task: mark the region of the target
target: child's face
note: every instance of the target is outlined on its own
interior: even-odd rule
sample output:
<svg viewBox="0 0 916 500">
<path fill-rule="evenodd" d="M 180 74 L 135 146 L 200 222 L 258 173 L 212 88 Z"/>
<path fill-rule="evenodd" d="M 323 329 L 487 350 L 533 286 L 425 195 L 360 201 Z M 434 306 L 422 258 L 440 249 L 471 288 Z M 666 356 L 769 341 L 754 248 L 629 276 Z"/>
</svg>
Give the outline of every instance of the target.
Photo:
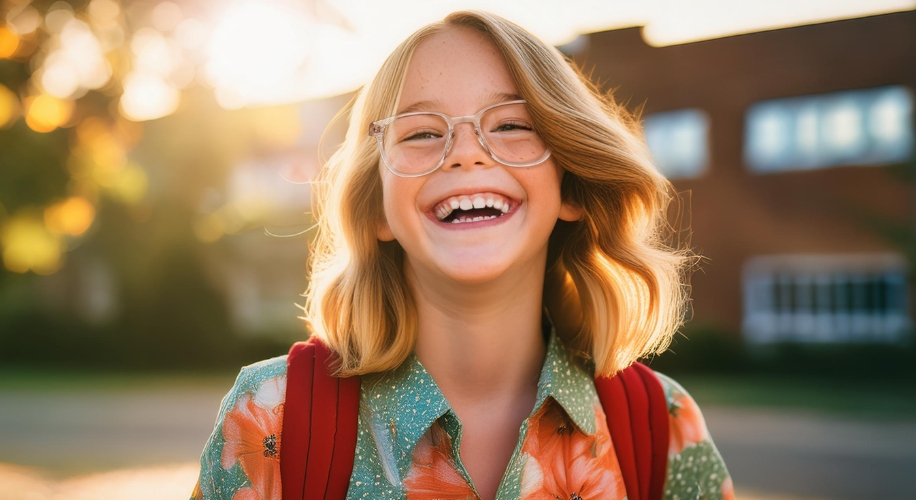
<svg viewBox="0 0 916 500">
<path fill-rule="evenodd" d="M 456 126 L 454 143 L 442 167 L 428 175 L 414 178 L 397 177 L 380 165 L 386 222 L 379 228 L 378 237 L 382 240 L 396 239 L 407 253 L 407 264 L 419 275 L 472 283 L 487 282 L 511 272 L 530 272 L 533 267 L 546 261 L 547 242 L 557 219 L 576 220 L 579 212 L 561 201 L 560 184 L 563 171 L 550 159 L 531 167 L 507 167 L 495 161 L 483 148 L 475 137 L 473 124 L 463 123 Z M 518 91 L 496 46 L 482 34 L 464 28 L 450 28 L 424 40 L 416 49 L 408 69 L 398 112 L 422 103 L 417 110 L 442 112 L 450 116 L 473 115 L 486 106 L 519 98 Z M 509 202 L 509 211 L 495 218 L 473 222 L 440 221 L 443 207 L 455 201 L 473 204 L 475 199 L 492 200 L 497 207 L 502 202 Z M 470 212 L 466 216 L 498 214 L 504 211 L 493 208 Z"/>
</svg>

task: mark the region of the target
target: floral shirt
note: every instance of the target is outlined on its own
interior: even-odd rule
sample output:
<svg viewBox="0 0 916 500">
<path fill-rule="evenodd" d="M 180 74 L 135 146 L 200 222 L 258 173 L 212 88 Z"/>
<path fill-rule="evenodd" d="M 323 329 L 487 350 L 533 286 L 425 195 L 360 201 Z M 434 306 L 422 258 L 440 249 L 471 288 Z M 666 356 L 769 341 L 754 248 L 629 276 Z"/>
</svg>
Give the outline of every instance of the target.
<svg viewBox="0 0 916 500">
<path fill-rule="evenodd" d="M 479 497 L 459 454 L 462 424 L 423 365 L 413 355 L 399 369 L 362 378 L 355 462 L 347 495 L 347 499 L 475 499 Z M 551 336 L 539 381 L 536 403 L 528 419 L 523 422 L 518 441 L 498 489 L 496 499 L 550 500 L 561 499 L 626 499 L 624 483 L 603 412 L 590 374 L 571 358 L 555 335 Z M 214 430 L 202 454 L 200 479 L 192 495 L 192 499 L 268 500 L 281 499 L 279 453 L 286 380 L 286 356 L 281 356 L 243 368 L 234 386 L 222 402 Z M 732 483 L 721 457 L 711 439 L 697 404 L 677 383 L 659 373 L 668 400 L 670 433 L 668 473 L 664 491 L 664 499 L 734 499 Z"/>
</svg>

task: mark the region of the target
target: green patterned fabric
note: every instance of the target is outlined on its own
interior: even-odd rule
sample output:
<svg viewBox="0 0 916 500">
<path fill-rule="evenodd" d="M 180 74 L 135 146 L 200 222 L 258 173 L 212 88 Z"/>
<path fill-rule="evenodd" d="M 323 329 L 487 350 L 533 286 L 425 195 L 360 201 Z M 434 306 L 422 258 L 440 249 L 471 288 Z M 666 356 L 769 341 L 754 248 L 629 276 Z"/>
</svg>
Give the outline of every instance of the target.
<svg viewBox="0 0 916 500">
<path fill-rule="evenodd" d="M 420 438 L 437 419 L 452 439 L 453 454 L 458 472 L 472 485 L 470 477 L 460 459 L 461 423 L 430 375 L 415 356 L 411 356 L 399 369 L 392 372 L 363 378 L 362 384 L 356 459 L 347 498 L 358 499 L 383 498 L 406 498 L 402 482 L 411 469 L 413 450 Z M 543 406 L 549 397 L 557 401 L 580 430 L 587 434 L 594 434 L 596 429 L 594 407 L 599 401 L 591 376 L 578 366 L 555 336 L 551 335 L 544 364 L 539 379 L 536 403 L 530 415 L 533 415 Z M 521 472 L 524 464 L 520 449 L 529 424 L 527 419 L 522 425 L 519 440 L 497 494 L 498 499 L 519 498 Z"/>
<path fill-rule="evenodd" d="M 413 355 L 401 367 L 393 371 L 362 378 L 355 464 L 350 480 L 347 499 L 478 498 L 471 479 L 460 457 L 462 424 L 430 375 Z M 573 498 L 624 499 L 622 480 L 613 452 L 602 412 L 591 374 L 580 366 L 551 331 L 545 362 L 541 371 L 535 405 L 520 429 L 519 439 L 499 487 L 496 499 Z M 200 478 L 191 498 L 236 500 L 281 499 L 278 449 L 282 446 L 282 415 L 286 384 L 286 356 L 281 356 L 243 368 L 234 386 L 222 401 L 215 427 L 202 454 Z M 698 406 L 682 387 L 668 377 L 658 374 L 668 401 L 671 434 L 668 471 L 664 492 L 665 500 L 697 499 L 730 500 L 734 498 L 732 483 L 722 459 L 709 436 Z M 435 475 L 423 476 L 427 486 L 432 476 L 435 494 L 423 493 L 417 488 L 418 455 L 434 451 L 445 457 Z M 589 456 L 568 458 L 559 471 L 555 463 L 544 459 L 547 441 L 559 432 L 566 440 L 559 450 L 581 450 Z M 450 476 L 438 486 L 443 464 Z M 443 439 L 431 439 L 437 430 L 442 432 Z M 605 447 L 605 454 L 598 457 L 596 449 Z M 451 495 L 436 495 L 451 488 Z"/>
<path fill-rule="evenodd" d="M 193 498 L 212 499 L 233 499 L 241 491 L 266 491 L 269 495 L 261 498 L 279 498 L 280 484 L 259 484 L 253 485 L 251 481 L 260 481 L 262 477 L 250 477 L 243 467 L 244 462 L 240 460 L 230 462 L 226 448 L 227 438 L 233 439 L 233 434 L 225 431 L 237 421 L 256 421 L 243 412 L 237 420 L 239 402 L 245 398 L 257 402 L 259 394 L 262 406 L 273 406 L 269 410 L 282 407 L 282 402 L 285 398 L 286 375 L 287 369 L 286 356 L 280 356 L 247 366 L 242 369 L 229 393 L 222 400 L 215 427 L 201 455 L 201 473 Z M 278 426 L 275 430 L 264 430 L 262 442 L 272 434 L 279 432 Z M 252 427 L 252 434 L 257 434 L 265 425 Z M 280 413 L 280 426 L 282 426 L 282 413 Z M 276 427 L 276 418 L 273 423 Z"/>
</svg>

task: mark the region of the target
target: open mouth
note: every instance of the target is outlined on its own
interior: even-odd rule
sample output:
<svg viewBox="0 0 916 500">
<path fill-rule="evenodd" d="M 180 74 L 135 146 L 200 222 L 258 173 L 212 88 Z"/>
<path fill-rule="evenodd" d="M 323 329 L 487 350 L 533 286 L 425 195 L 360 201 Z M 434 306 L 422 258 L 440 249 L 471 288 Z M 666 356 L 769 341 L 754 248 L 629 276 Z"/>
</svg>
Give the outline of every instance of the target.
<svg viewBox="0 0 916 500">
<path fill-rule="evenodd" d="M 469 195 L 460 195 L 447 198 L 438 203 L 432 210 L 440 222 L 454 224 L 474 222 L 495 219 L 509 213 L 514 202 L 503 195 L 488 192 Z"/>
</svg>

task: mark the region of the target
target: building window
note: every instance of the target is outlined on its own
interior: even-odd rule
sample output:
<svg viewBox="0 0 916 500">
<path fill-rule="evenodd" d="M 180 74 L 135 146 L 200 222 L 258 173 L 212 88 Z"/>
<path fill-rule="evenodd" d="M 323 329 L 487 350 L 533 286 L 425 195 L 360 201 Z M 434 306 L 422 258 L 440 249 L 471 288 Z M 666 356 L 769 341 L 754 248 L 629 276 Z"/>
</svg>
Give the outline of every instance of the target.
<svg viewBox="0 0 916 500">
<path fill-rule="evenodd" d="M 659 169 L 668 179 L 698 177 L 705 172 L 709 161 L 708 142 L 709 118 L 703 111 L 696 109 L 686 109 L 674 111 L 657 113 L 646 116 L 644 120 L 645 137 L 648 145 L 655 158 Z"/>
<path fill-rule="evenodd" d="M 907 88 L 900 86 L 887 87 L 764 101 L 754 105 L 747 111 L 745 134 L 745 161 L 752 171 L 763 172 L 812 169 L 844 165 L 878 165 L 904 161 L 912 154 L 914 139 L 912 119 L 913 111 L 913 96 Z"/>
<path fill-rule="evenodd" d="M 744 309 L 743 332 L 750 343 L 766 343 L 791 341 L 808 342 L 899 342 L 913 326 L 907 310 L 908 298 L 905 260 L 897 254 L 867 254 L 863 255 L 785 255 L 756 257 L 747 263 L 744 270 Z"/>
</svg>

